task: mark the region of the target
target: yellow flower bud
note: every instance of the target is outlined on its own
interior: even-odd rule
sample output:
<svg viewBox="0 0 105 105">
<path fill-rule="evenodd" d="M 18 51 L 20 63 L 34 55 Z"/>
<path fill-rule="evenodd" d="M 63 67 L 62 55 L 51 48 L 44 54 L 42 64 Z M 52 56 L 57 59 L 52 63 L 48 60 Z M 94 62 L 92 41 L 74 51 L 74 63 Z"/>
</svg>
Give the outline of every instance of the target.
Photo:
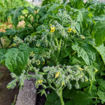
<svg viewBox="0 0 105 105">
<path fill-rule="evenodd" d="M 85 82 L 88 82 L 88 79 L 85 79 Z"/>
<path fill-rule="evenodd" d="M 36 84 L 42 84 L 43 82 L 43 80 L 38 80 L 37 79 Z"/>
<path fill-rule="evenodd" d="M 97 68 L 96 70 L 95 68 L 95 73 L 98 72 Z"/>
<path fill-rule="evenodd" d="M 65 84 L 63 80 L 62 85 L 63 87 Z"/>
<path fill-rule="evenodd" d="M 68 28 L 68 32 L 72 32 L 72 28 Z"/>
<path fill-rule="evenodd" d="M 80 35 L 81 39 L 83 39 L 84 41 L 85 37 L 86 36 L 81 35 L 81 37 Z"/>
<path fill-rule="evenodd" d="M 60 74 L 60 72 L 56 72 L 55 77 L 56 78 L 58 78 Z"/>
<path fill-rule="evenodd" d="M 84 69 L 80 67 L 78 69 L 81 71 L 85 70 Z"/>
<path fill-rule="evenodd" d="M 74 29 L 73 32 L 74 33 L 78 32 Z"/>
<path fill-rule="evenodd" d="M 11 47 L 16 47 L 17 45 L 18 44 L 14 43 L 9 46 Z"/>
</svg>

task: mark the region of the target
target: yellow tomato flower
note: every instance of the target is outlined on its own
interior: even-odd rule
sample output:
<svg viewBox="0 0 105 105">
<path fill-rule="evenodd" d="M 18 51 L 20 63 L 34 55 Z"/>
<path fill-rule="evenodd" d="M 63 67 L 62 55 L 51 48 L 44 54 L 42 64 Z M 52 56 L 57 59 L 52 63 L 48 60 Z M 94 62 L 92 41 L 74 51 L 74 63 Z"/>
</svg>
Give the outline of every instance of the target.
<svg viewBox="0 0 105 105">
<path fill-rule="evenodd" d="M 55 32 L 55 29 L 57 29 L 53 26 L 51 26 L 51 28 L 50 32 Z"/>
<path fill-rule="evenodd" d="M 36 84 L 42 84 L 43 80 L 38 80 L 37 79 Z"/>
<path fill-rule="evenodd" d="M 72 28 L 68 28 L 68 32 L 72 32 Z"/>
<path fill-rule="evenodd" d="M 60 72 L 56 72 L 55 77 L 56 78 L 58 78 L 60 74 Z"/>
</svg>

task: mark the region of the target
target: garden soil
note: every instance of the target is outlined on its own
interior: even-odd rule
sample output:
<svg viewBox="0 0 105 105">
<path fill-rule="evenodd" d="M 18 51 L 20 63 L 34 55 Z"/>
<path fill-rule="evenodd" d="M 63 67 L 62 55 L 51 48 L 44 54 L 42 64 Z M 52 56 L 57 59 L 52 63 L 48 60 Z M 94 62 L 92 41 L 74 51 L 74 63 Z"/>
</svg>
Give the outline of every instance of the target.
<svg viewBox="0 0 105 105">
<path fill-rule="evenodd" d="M 9 72 L 5 67 L 0 67 L 0 105 L 11 105 L 11 103 L 15 102 L 16 94 L 18 94 L 18 89 L 10 90 L 9 91 L 6 87 L 8 83 L 12 80 Z"/>
</svg>

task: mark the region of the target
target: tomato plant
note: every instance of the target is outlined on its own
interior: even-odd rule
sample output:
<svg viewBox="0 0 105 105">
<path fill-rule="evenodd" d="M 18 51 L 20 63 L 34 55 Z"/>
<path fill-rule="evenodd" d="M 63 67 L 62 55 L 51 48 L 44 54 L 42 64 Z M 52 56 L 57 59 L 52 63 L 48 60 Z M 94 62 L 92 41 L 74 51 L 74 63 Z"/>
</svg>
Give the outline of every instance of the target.
<svg viewBox="0 0 105 105">
<path fill-rule="evenodd" d="M 57 0 L 47 0 L 49 1 L 44 0 L 41 7 L 22 7 L 14 9 L 10 14 L 12 18 L 12 22 L 14 26 L 12 29 L 8 29 L 4 32 L 0 33 L 0 60 L 1 64 L 4 64 L 12 73 L 12 77 L 15 79 L 7 86 L 14 88 L 16 85 L 17 80 L 21 87 L 24 83 L 25 79 L 35 78 L 36 80 L 35 84 L 38 89 L 40 86 L 44 87 L 40 90 L 41 94 L 46 94 L 47 98 L 46 105 L 51 104 L 49 105 L 54 105 L 54 104 L 58 105 L 59 101 L 62 105 L 95 105 L 99 103 L 105 104 L 104 84 L 105 80 L 104 81 L 105 71 L 104 69 L 105 65 L 105 47 L 104 43 L 105 39 L 104 33 L 105 27 L 104 28 L 105 22 L 104 23 L 105 17 L 104 18 L 105 11 L 105 4 L 98 1 L 89 0 L 88 2 L 84 3 L 83 0 L 77 1 L 79 0 L 70 0 L 69 2 Z M 55 97 L 58 101 L 51 101 L 49 97 Z M 49 96 L 46 92 L 46 89 L 50 89 L 50 93 Z M 19 24 L 21 22 L 25 24 L 21 28 Z M 33 72 L 33 75 L 30 75 L 29 72 Z"/>
</svg>

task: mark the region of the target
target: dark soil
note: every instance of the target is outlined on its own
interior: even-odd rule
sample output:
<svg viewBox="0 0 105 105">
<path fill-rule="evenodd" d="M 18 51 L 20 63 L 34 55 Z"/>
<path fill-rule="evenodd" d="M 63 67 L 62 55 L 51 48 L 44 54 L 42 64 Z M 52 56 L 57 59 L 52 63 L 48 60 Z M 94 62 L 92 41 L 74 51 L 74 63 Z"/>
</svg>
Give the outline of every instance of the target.
<svg viewBox="0 0 105 105">
<path fill-rule="evenodd" d="M 36 105 L 45 105 L 46 97 L 43 95 L 42 97 L 39 93 L 37 96 L 36 103 Z"/>
<path fill-rule="evenodd" d="M 12 104 L 15 100 L 15 98 L 18 93 L 18 89 L 10 90 L 9 91 L 6 87 L 8 83 L 12 80 L 9 72 L 5 67 L 0 67 L 0 105 L 11 105 L 11 102 Z"/>
</svg>

